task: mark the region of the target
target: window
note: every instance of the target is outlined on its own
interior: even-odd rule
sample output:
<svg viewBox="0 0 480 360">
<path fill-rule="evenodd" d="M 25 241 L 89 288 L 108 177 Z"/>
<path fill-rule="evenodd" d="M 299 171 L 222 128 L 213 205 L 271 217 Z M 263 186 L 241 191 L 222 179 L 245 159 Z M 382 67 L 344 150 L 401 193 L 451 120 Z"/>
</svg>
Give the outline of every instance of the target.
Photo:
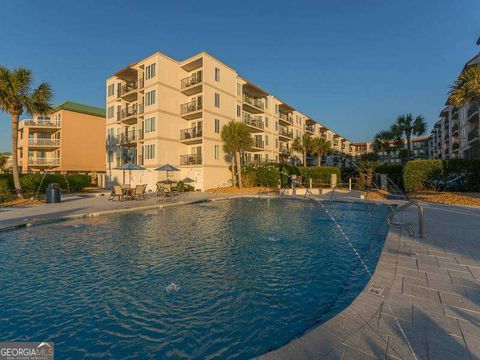
<svg viewBox="0 0 480 360">
<path fill-rule="evenodd" d="M 268 141 L 269 138 L 267 134 L 265 137 L 265 145 L 268 146 L 269 140 Z"/>
<path fill-rule="evenodd" d="M 239 118 L 241 115 L 241 108 L 238 104 L 237 106 L 237 117 Z"/>
<path fill-rule="evenodd" d="M 149 118 L 145 119 L 144 126 L 145 126 L 144 129 L 145 133 L 147 133 L 155 131 L 155 117 L 151 117 L 153 118 Z"/>
<path fill-rule="evenodd" d="M 115 84 L 110 84 L 109 86 L 108 84 L 107 92 L 107 96 L 109 97 L 114 95 L 115 91 Z"/>
<path fill-rule="evenodd" d="M 265 161 L 268 162 L 269 158 L 268 154 L 265 154 Z"/>
<path fill-rule="evenodd" d="M 220 106 L 220 94 L 216 93 L 215 94 L 215 107 L 219 108 Z"/>
<path fill-rule="evenodd" d="M 146 67 L 145 74 L 145 79 L 147 80 L 154 77 L 156 72 L 156 63 L 152 63 Z"/>
<path fill-rule="evenodd" d="M 275 113 L 278 113 L 279 112 L 279 108 L 278 104 L 275 104 Z"/>
<path fill-rule="evenodd" d="M 220 147 L 219 145 L 215 145 L 214 150 L 214 155 L 216 160 L 219 160 L 220 158 Z"/>
<path fill-rule="evenodd" d="M 265 99 L 265 108 L 268 109 L 268 96 L 266 96 Z"/>
<path fill-rule="evenodd" d="M 155 144 L 150 144 L 152 145 L 145 145 L 144 148 L 144 158 L 147 159 L 155 159 Z"/>
<path fill-rule="evenodd" d="M 239 96 L 241 95 L 241 91 L 242 87 L 241 84 L 237 83 L 237 95 Z"/>
<path fill-rule="evenodd" d="M 152 90 L 146 93 L 146 98 L 145 105 L 147 106 L 155 104 L 155 100 L 156 90 Z"/>
<path fill-rule="evenodd" d="M 215 133 L 219 133 L 220 131 L 220 121 L 219 119 L 215 119 Z"/>
<path fill-rule="evenodd" d="M 111 107 L 108 107 L 107 113 L 107 117 L 110 119 L 114 117 L 114 106 L 109 106 Z"/>
<path fill-rule="evenodd" d="M 279 146 L 279 142 L 278 138 L 275 138 L 275 148 L 278 148 Z"/>
<path fill-rule="evenodd" d="M 268 126 L 269 120 L 268 122 L 268 117 L 265 117 L 265 128 L 266 126 L 268 129 L 269 124 Z"/>
<path fill-rule="evenodd" d="M 114 139 L 114 128 L 109 128 L 107 132 L 107 142 L 111 143 Z"/>
<path fill-rule="evenodd" d="M 215 68 L 215 81 L 220 82 L 220 70 L 219 68 Z"/>
</svg>

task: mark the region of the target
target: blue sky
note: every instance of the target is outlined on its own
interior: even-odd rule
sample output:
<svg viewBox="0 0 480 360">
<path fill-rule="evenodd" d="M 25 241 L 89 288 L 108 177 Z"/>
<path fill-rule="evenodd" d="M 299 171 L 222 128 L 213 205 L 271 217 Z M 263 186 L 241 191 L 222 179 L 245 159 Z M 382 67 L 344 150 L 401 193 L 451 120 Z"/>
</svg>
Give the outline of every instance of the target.
<svg viewBox="0 0 480 360">
<path fill-rule="evenodd" d="M 443 106 L 450 85 L 465 62 L 479 51 L 474 41 L 480 34 L 480 0 L 420 0 L 265 1 L 99 1 L 44 1 L 2 0 L 0 16 L 0 63 L 10 68 L 21 66 L 33 69 L 36 81 L 49 81 L 55 90 L 55 104 L 70 100 L 104 107 L 105 79 L 117 70 L 158 50 L 178 59 L 184 59 L 204 49 L 235 69 L 242 75 L 283 100 L 354 141 L 370 140 L 375 132 L 388 126 L 401 113 L 423 114 L 431 127 Z M 0 151 L 10 149 L 10 123 L 7 115 L 0 112 Z"/>
</svg>

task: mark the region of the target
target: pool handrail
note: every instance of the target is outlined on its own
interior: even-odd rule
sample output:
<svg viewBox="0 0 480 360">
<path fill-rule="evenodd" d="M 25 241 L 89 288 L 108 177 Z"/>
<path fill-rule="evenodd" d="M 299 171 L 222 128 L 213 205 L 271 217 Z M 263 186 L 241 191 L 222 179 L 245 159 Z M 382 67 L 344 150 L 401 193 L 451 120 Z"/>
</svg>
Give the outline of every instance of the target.
<svg viewBox="0 0 480 360">
<path fill-rule="evenodd" d="M 403 228 L 407 230 L 413 237 L 414 231 L 412 224 L 407 223 L 395 222 L 393 217 L 400 212 L 406 210 L 412 206 L 416 206 L 418 209 L 418 215 L 419 229 L 418 234 L 420 238 L 424 238 L 424 209 L 417 201 L 411 200 L 401 205 L 388 215 L 387 221 L 390 226 Z"/>
</svg>

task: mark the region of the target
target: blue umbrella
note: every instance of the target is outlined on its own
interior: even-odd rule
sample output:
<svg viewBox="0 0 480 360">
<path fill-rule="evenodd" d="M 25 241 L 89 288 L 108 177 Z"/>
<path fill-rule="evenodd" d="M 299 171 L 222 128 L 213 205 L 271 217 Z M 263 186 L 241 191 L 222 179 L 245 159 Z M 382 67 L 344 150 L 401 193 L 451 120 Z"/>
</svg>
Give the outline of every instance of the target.
<svg viewBox="0 0 480 360">
<path fill-rule="evenodd" d="M 129 183 L 130 185 L 131 171 L 134 170 L 145 170 L 145 168 L 133 163 L 129 162 L 115 168 L 113 169 L 119 170 L 123 170 L 123 182 L 125 185 L 125 170 L 128 170 L 129 172 Z"/>
</svg>

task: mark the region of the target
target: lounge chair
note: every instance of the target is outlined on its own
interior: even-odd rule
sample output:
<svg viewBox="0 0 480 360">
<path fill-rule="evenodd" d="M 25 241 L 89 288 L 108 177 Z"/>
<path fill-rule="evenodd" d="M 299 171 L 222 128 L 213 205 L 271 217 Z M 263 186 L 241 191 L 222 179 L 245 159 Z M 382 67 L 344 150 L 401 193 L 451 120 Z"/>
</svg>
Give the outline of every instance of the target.
<svg viewBox="0 0 480 360">
<path fill-rule="evenodd" d="M 108 200 L 115 200 L 116 197 L 118 197 L 118 200 L 123 201 L 125 200 L 124 194 L 121 186 L 117 185 L 114 185 L 112 191 Z"/>
<path fill-rule="evenodd" d="M 145 200 L 146 198 L 146 190 L 145 192 L 147 185 L 145 184 L 141 184 L 143 185 L 136 185 L 132 195 L 135 200 Z"/>
<path fill-rule="evenodd" d="M 162 200 L 166 200 L 167 201 L 172 198 L 172 193 L 164 187 L 159 183 L 156 184 L 157 189 L 156 194 L 157 198 L 160 198 L 156 201 Z"/>
</svg>

